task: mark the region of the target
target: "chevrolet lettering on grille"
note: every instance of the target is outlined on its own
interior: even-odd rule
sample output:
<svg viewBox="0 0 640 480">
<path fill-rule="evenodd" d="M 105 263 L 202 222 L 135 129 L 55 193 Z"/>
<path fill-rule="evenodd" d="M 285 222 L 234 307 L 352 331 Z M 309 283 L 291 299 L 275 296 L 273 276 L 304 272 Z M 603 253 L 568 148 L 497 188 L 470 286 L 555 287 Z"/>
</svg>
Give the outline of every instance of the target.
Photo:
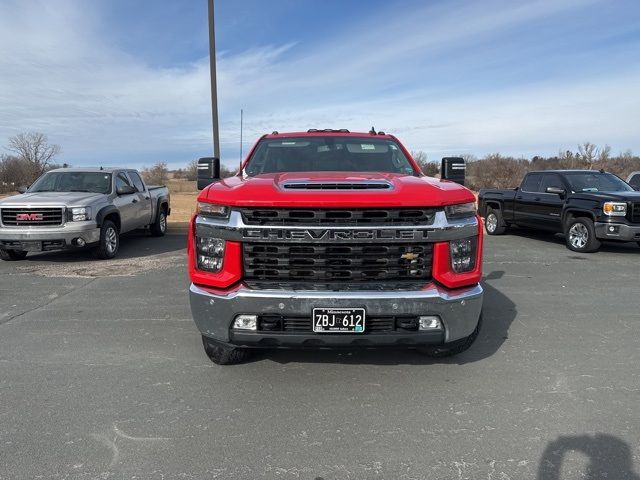
<svg viewBox="0 0 640 480">
<path fill-rule="evenodd" d="M 347 242 L 370 241 L 382 240 L 385 241 L 423 241 L 427 239 L 428 235 L 428 230 L 398 229 L 368 229 L 364 230 L 354 229 L 244 229 L 242 233 L 244 239 L 254 241 L 272 241 L 276 240 L 285 241 L 328 241 Z"/>
</svg>

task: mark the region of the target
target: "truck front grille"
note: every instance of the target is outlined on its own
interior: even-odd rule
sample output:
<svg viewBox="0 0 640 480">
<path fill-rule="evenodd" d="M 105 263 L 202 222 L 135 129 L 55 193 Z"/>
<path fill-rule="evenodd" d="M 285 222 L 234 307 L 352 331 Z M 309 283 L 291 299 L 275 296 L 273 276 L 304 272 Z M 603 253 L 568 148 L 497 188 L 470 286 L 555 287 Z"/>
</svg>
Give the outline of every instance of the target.
<svg viewBox="0 0 640 480">
<path fill-rule="evenodd" d="M 311 226 L 322 225 L 375 225 L 379 226 L 394 225 L 428 225 L 434 222 L 436 209 L 426 208 L 406 208 L 378 209 L 374 208 L 360 209 L 302 209 L 250 208 L 241 208 L 240 210 L 245 224 L 252 225 L 307 225 Z"/>
<path fill-rule="evenodd" d="M 419 244 L 411 243 L 403 244 L 274 244 L 243 243 L 244 277 L 248 280 L 327 282 L 375 282 L 413 280 L 431 280 L 432 244 L 427 243 Z"/>
<path fill-rule="evenodd" d="M 631 210 L 630 221 L 633 223 L 640 223 L 640 203 L 633 203 L 631 206 Z"/>
<path fill-rule="evenodd" d="M 263 314 L 258 317 L 258 329 L 262 332 L 312 332 L 312 323 L 311 316 L 303 317 L 295 317 L 273 314 Z M 398 330 L 418 330 L 418 316 L 400 315 L 402 316 L 367 316 L 365 320 L 365 334 L 380 332 L 390 332 Z"/>
<path fill-rule="evenodd" d="M 9 207 L 3 207 L 0 211 L 0 217 L 3 225 L 8 226 L 55 226 L 62 225 L 63 221 L 63 208 L 43 207 L 26 208 L 22 207 L 13 208 Z"/>
</svg>

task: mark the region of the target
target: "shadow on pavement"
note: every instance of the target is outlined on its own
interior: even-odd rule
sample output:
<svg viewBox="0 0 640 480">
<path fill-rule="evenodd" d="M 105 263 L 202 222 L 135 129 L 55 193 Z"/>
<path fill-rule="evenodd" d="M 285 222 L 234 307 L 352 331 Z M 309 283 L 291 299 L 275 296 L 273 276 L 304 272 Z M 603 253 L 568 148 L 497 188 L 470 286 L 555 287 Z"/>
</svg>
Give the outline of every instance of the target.
<svg viewBox="0 0 640 480">
<path fill-rule="evenodd" d="M 517 314 L 516 306 L 506 295 L 484 281 L 483 286 L 485 294 L 484 299 L 483 324 L 477 339 L 468 350 L 456 356 L 445 358 L 433 358 L 425 356 L 413 349 L 399 348 L 319 350 L 273 350 L 257 351 L 254 360 L 267 359 L 283 364 L 292 363 L 321 363 L 354 364 L 390 365 L 407 364 L 422 365 L 437 364 L 463 364 L 479 361 L 496 353 L 508 337 L 508 331 Z M 487 276 L 486 280 L 499 279 L 505 272 L 497 271 Z"/>
<path fill-rule="evenodd" d="M 163 237 L 154 237 L 144 231 L 140 230 L 123 234 L 120 239 L 120 246 L 116 259 L 138 258 L 156 255 L 178 251 L 186 248 L 186 233 L 170 234 Z M 40 253 L 30 253 L 23 262 L 55 262 L 53 263 L 100 261 L 94 257 L 90 248 L 83 249 L 56 251 Z"/>
<path fill-rule="evenodd" d="M 554 441 L 549 443 L 542 455 L 539 466 L 537 480 L 562 480 L 562 465 L 567 452 L 579 452 L 589 459 L 586 469 L 581 474 L 580 478 L 596 480 L 596 479 L 619 480 L 640 480 L 640 476 L 633 471 L 632 451 L 629 445 L 619 438 L 608 434 L 599 433 L 592 436 L 587 435 L 577 436 L 561 436 Z M 573 474 L 570 478 L 578 478 Z"/>
<path fill-rule="evenodd" d="M 565 246 L 566 249 L 565 237 L 561 234 L 555 234 L 551 232 L 547 232 L 535 230 L 531 230 L 524 228 L 513 228 L 508 231 L 507 235 L 531 239 L 538 241 Z M 629 254 L 636 254 L 640 253 L 640 248 L 636 242 L 604 242 L 598 251 L 607 252 Z M 567 253 L 578 255 L 592 255 L 590 254 L 580 254 L 567 249 Z"/>
</svg>

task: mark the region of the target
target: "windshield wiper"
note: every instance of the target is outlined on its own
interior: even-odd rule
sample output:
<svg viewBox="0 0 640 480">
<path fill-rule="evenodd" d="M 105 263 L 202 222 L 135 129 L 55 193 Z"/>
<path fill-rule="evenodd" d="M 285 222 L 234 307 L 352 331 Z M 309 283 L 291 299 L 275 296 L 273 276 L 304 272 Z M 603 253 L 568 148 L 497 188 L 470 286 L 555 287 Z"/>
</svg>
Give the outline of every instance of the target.
<svg viewBox="0 0 640 480">
<path fill-rule="evenodd" d="M 68 190 L 68 192 L 84 192 L 91 193 L 91 191 L 86 189 L 70 189 L 72 190 Z"/>
</svg>

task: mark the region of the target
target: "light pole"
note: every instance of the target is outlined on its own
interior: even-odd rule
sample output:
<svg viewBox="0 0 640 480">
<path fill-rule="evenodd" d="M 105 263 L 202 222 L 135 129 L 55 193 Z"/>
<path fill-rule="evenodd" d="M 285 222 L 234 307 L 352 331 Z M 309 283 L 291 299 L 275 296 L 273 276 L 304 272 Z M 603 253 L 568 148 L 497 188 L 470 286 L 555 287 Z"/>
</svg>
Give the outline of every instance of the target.
<svg viewBox="0 0 640 480">
<path fill-rule="evenodd" d="M 213 147 L 214 157 L 220 159 L 219 125 L 218 120 L 217 84 L 216 67 L 215 31 L 214 10 L 214 0 L 208 0 L 209 39 L 210 63 L 211 94 L 212 108 Z"/>
</svg>

